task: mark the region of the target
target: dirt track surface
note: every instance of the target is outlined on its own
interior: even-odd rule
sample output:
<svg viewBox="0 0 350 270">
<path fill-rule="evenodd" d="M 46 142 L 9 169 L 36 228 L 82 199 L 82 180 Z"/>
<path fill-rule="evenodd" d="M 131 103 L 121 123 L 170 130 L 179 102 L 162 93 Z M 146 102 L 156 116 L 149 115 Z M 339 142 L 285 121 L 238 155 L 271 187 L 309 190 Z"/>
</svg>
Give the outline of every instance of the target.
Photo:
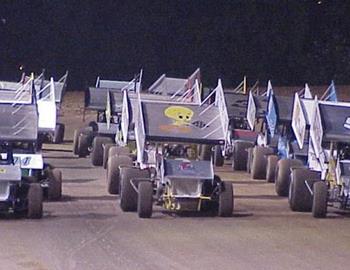
<svg viewBox="0 0 350 270">
<path fill-rule="evenodd" d="M 120 210 L 117 197 L 107 194 L 104 168 L 92 166 L 89 158 L 79 159 L 72 155 L 70 142 L 73 128 L 81 125 L 81 109 L 72 102 L 66 105 L 62 119 L 67 125 L 67 142 L 61 146 L 45 145 L 44 155 L 49 162 L 62 170 L 64 179 L 63 200 L 56 202 L 46 202 L 44 206 L 44 218 L 36 221 L 4 216 L 0 219 L 0 244 L 3 248 L 0 253 L 1 269 L 9 269 L 44 270 L 48 269 L 69 270 L 77 269 L 81 270 L 140 269 L 325 269 L 345 269 L 349 261 L 350 235 L 350 215 L 331 208 L 328 219 L 313 219 L 309 213 L 296 213 L 289 210 L 286 198 L 276 197 L 274 190 L 274 186 L 263 181 L 251 181 L 247 173 L 232 173 L 229 161 L 224 167 L 217 170 L 222 179 L 233 181 L 235 196 L 235 206 L 234 215 L 228 219 L 202 215 L 173 215 L 163 212 L 161 208 L 156 207 L 152 218 L 148 220 L 138 218 L 135 213 L 124 213 Z M 67 96 L 76 103 L 79 97 Z M 86 119 L 92 119 L 91 113 Z"/>
</svg>

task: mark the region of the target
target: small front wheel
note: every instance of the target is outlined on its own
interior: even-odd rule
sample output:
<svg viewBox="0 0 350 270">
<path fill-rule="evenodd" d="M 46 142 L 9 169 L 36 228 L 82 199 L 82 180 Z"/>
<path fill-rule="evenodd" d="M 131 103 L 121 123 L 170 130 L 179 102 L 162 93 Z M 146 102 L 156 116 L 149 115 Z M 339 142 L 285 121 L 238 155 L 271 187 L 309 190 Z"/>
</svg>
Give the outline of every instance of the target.
<svg viewBox="0 0 350 270">
<path fill-rule="evenodd" d="M 50 201 L 54 200 L 58 200 L 61 198 L 62 194 L 62 173 L 60 170 L 56 169 L 49 169 L 48 177 L 49 177 L 48 197 L 48 198 Z"/>
<path fill-rule="evenodd" d="M 152 214 L 153 206 L 153 186 L 151 182 L 149 182 L 143 181 L 145 182 L 140 182 L 138 186 L 138 197 L 137 208 L 138 216 L 141 218 L 150 218 Z"/>
<path fill-rule="evenodd" d="M 233 209 L 234 200 L 233 195 L 233 187 L 231 182 L 227 181 L 223 181 L 221 184 L 221 190 L 219 196 L 218 216 L 223 217 L 228 217 L 232 215 Z"/>
<path fill-rule="evenodd" d="M 28 193 L 27 196 L 28 207 L 27 212 L 27 217 L 31 219 L 38 219 L 42 218 L 43 212 L 43 191 L 41 186 L 37 183 L 31 183 L 29 187 Z"/>
<path fill-rule="evenodd" d="M 325 218 L 327 213 L 328 193 L 328 189 L 327 184 L 323 181 L 319 181 L 313 184 L 313 198 L 312 213 L 313 217 L 318 218 Z"/>
</svg>

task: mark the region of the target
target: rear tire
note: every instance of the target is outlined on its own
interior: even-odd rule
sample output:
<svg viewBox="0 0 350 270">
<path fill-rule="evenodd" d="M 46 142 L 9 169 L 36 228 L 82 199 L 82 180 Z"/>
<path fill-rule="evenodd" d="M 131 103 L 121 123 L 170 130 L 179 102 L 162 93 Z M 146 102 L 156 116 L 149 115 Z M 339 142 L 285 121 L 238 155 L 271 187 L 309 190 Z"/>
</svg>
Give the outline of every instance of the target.
<svg viewBox="0 0 350 270">
<path fill-rule="evenodd" d="M 78 146 L 79 140 L 80 131 L 81 130 L 78 129 L 74 130 L 73 141 L 73 153 L 74 155 L 78 155 L 79 154 L 78 150 Z"/>
<path fill-rule="evenodd" d="M 233 198 L 233 189 L 232 182 L 226 181 L 224 181 L 220 184 L 222 185 L 222 190 L 220 191 L 219 198 L 218 212 L 218 216 L 223 217 L 227 217 L 232 216 L 234 199 Z"/>
<path fill-rule="evenodd" d="M 88 127 L 90 127 L 91 128 L 93 132 L 97 132 L 98 130 L 98 123 L 97 125 L 96 121 L 90 121 L 88 125 Z"/>
<path fill-rule="evenodd" d="M 292 170 L 292 173 L 289 194 L 289 204 L 292 211 L 306 212 L 310 212 L 312 210 L 313 198 L 305 183 L 305 179 L 309 181 L 307 182 L 311 185 L 313 181 L 320 181 L 320 176 L 319 172 L 313 171 L 306 168 L 297 168 Z"/>
<path fill-rule="evenodd" d="M 287 197 L 289 193 L 289 188 L 291 180 L 291 170 L 290 170 L 292 166 L 302 166 L 302 162 L 300 160 L 292 159 L 283 159 L 278 161 L 276 166 L 275 173 L 275 190 L 278 196 Z"/>
<path fill-rule="evenodd" d="M 42 218 L 43 212 L 43 191 L 41 186 L 37 183 L 30 183 L 29 188 L 27 196 L 28 207 L 27 212 L 27 217 L 31 219 L 38 219 Z"/>
<path fill-rule="evenodd" d="M 251 173 L 251 177 L 254 179 L 265 179 L 266 175 L 267 160 L 266 155 L 271 154 L 274 152 L 272 148 L 268 147 L 259 146 L 255 146 L 253 150 L 252 160 Z"/>
<path fill-rule="evenodd" d="M 153 186 L 151 182 L 148 182 L 144 181 L 139 183 L 138 188 L 138 197 L 137 208 L 138 216 L 141 218 L 149 218 L 152 216 L 153 204 Z"/>
<path fill-rule="evenodd" d="M 200 160 L 205 160 L 210 161 L 212 156 L 212 147 L 209 145 L 201 145 L 200 150 Z"/>
<path fill-rule="evenodd" d="M 53 143 L 58 144 L 62 143 L 64 140 L 65 125 L 61 123 L 57 123 L 55 129 L 53 141 Z"/>
<path fill-rule="evenodd" d="M 249 173 L 250 175 L 251 171 L 252 160 L 253 152 L 253 147 L 251 147 L 247 149 L 247 166 L 246 164 L 247 173 Z"/>
<path fill-rule="evenodd" d="M 84 157 L 88 156 L 89 152 L 89 148 L 92 134 L 90 135 L 91 134 L 80 133 L 78 141 L 78 156 L 80 157 Z"/>
<path fill-rule="evenodd" d="M 253 143 L 244 141 L 235 141 L 234 143 L 232 159 L 232 167 L 233 171 L 236 171 L 247 170 L 248 153 L 248 149 L 254 146 Z"/>
<path fill-rule="evenodd" d="M 319 181 L 314 183 L 313 188 L 313 196 L 312 213 L 313 217 L 318 218 L 325 218 L 327 214 L 328 193 L 328 189 L 327 184 L 323 181 Z"/>
<path fill-rule="evenodd" d="M 130 153 L 130 151 L 128 147 L 124 146 L 118 146 L 114 145 L 116 146 L 111 147 L 109 151 L 108 156 L 109 157 L 116 155 L 129 155 Z"/>
<path fill-rule="evenodd" d="M 138 195 L 136 191 L 134 189 L 130 182 L 132 179 L 143 178 L 150 178 L 150 175 L 148 170 L 141 170 L 140 168 L 134 167 L 121 167 L 120 170 L 120 206 L 123 211 L 126 212 L 136 211 L 137 209 L 137 199 Z"/>
<path fill-rule="evenodd" d="M 112 143 L 107 143 L 109 144 L 105 144 L 103 148 L 103 164 L 102 164 L 104 169 L 108 168 L 107 167 L 107 163 L 108 159 L 109 149 L 114 146 L 116 145 Z"/>
<path fill-rule="evenodd" d="M 49 201 L 58 200 L 62 197 L 62 173 L 60 170 L 56 169 L 49 169 L 48 174 L 49 179 L 48 196 Z"/>
<path fill-rule="evenodd" d="M 272 183 L 275 181 L 275 175 L 276 167 L 278 160 L 278 156 L 276 155 L 270 155 L 267 157 L 267 161 L 266 178 L 267 182 Z"/>
<path fill-rule="evenodd" d="M 120 171 L 119 166 L 132 166 L 133 163 L 131 158 L 126 156 L 113 156 L 108 160 L 107 165 L 107 190 L 109 194 L 119 194 L 120 190 L 119 191 L 120 183 Z"/>
<path fill-rule="evenodd" d="M 117 146 L 115 145 L 111 147 L 110 148 L 107 154 L 107 161 L 108 163 L 108 159 L 113 156 L 120 155 L 125 155 L 129 156 L 130 155 L 130 151 L 128 147 L 121 146 Z"/>
<path fill-rule="evenodd" d="M 103 144 L 112 143 L 113 143 L 113 140 L 111 138 L 107 137 L 96 136 L 93 141 L 92 145 L 91 158 L 92 164 L 95 166 L 102 166 L 103 164 Z"/>
<path fill-rule="evenodd" d="M 215 145 L 214 158 L 214 165 L 218 167 L 222 167 L 224 164 L 224 156 L 222 155 L 222 151 L 221 146 L 217 145 L 216 147 Z"/>
</svg>

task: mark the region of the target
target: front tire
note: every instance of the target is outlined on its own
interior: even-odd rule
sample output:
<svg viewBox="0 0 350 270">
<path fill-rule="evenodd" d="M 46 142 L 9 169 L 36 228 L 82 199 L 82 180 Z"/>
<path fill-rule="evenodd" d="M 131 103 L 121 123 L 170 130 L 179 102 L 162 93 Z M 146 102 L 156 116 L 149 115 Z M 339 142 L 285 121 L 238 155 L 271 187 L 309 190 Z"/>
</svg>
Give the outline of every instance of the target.
<svg viewBox="0 0 350 270">
<path fill-rule="evenodd" d="M 232 216 L 234 200 L 233 197 L 233 189 L 232 182 L 227 181 L 223 181 L 221 184 L 221 190 L 219 196 L 218 215 L 218 216 L 223 217 L 227 217 Z"/>
<path fill-rule="evenodd" d="M 138 197 L 137 208 L 138 216 L 141 218 L 149 218 L 152 216 L 153 206 L 153 186 L 151 182 L 148 182 L 144 181 L 139 183 L 138 188 Z"/>
<path fill-rule="evenodd" d="M 318 181 L 320 182 L 315 182 L 313 186 L 313 196 L 312 213 L 313 217 L 318 218 L 325 218 L 327 214 L 328 193 L 328 189 L 327 184 L 323 181 Z"/>
<path fill-rule="evenodd" d="M 49 201 L 58 200 L 62 197 L 62 173 L 60 170 L 56 169 L 49 169 L 48 175 L 49 179 L 48 196 Z"/>
<path fill-rule="evenodd" d="M 27 213 L 27 217 L 30 219 L 38 219 L 42 218 L 43 214 L 43 191 L 41 186 L 37 183 L 30 183 L 29 188 L 27 196 L 28 206 Z"/>
</svg>

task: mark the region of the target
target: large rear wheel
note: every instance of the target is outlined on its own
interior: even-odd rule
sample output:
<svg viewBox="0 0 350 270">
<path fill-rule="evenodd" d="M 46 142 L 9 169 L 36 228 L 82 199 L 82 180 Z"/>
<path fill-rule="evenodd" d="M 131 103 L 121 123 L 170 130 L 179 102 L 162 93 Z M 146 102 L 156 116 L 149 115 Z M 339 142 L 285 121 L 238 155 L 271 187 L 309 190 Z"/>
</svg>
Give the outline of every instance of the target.
<svg viewBox="0 0 350 270">
<path fill-rule="evenodd" d="M 90 140 L 92 143 L 93 132 L 91 128 L 89 127 L 86 127 L 84 128 L 75 129 L 74 131 L 73 138 L 73 145 L 72 150 L 74 155 L 79 155 L 79 151 L 82 147 L 80 146 L 79 145 L 80 135 L 84 133 L 85 134 L 90 136 L 87 137 L 91 138 Z M 87 149 L 89 145 L 87 145 L 86 147 Z M 80 147 L 80 149 L 78 148 Z"/>
<path fill-rule="evenodd" d="M 252 142 L 244 141 L 235 141 L 234 143 L 232 159 L 232 167 L 233 171 L 246 170 L 247 170 L 248 153 L 248 149 L 254 146 Z"/>
<path fill-rule="evenodd" d="M 109 158 L 113 156 L 120 155 L 130 155 L 130 151 L 128 147 L 124 146 L 120 146 L 114 145 L 108 149 L 107 157 L 106 158 L 106 163 L 107 163 Z"/>
<path fill-rule="evenodd" d="M 89 130 L 82 130 L 84 131 L 80 131 L 78 139 L 78 146 L 77 150 L 79 158 L 80 157 L 85 157 L 89 155 L 89 147 L 91 146 L 94 135 L 93 131 Z"/>
<path fill-rule="evenodd" d="M 201 145 L 200 148 L 200 155 L 199 153 L 200 160 L 211 160 L 212 154 L 212 147 L 209 145 Z"/>
<path fill-rule="evenodd" d="M 106 143 L 108 144 L 104 144 L 103 149 L 103 163 L 102 165 L 105 170 L 107 167 L 108 156 L 109 150 L 112 147 L 116 145 L 113 143 Z"/>
<path fill-rule="evenodd" d="M 267 157 L 267 155 L 272 154 L 273 154 L 274 150 L 272 148 L 268 147 L 259 146 L 255 146 L 253 150 L 252 162 L 251 171 L 251 177 L 254 179 L 265 179 L 266 177 Z"/>
<path fill-rule="evenodd" d="M 222 167 L 224 164 L 224 155 L 223 157 L 221 146 L 217 145 L 216 147 L 215 145 L 214 158 L 214 165 L 218 167 Z"/>
<path fill-rule="evenodd" d="M 270 155 L 267 157 L 267 161 L 266 178 L 267 182 L 269 182 L 271 183 L 275 181 L 275 173 L 278 160 L 278 156 L 276 155 Z"/>
<path fill-rule="evenodd" d="M 142 178 L 149 178 L 150 176 L 149 171 L 147 170 L 141 170 L 140 168 L 134 167 L 120 167 L 120 206 L 121 208 L 124 212 L 137 211 L 137 197 L 138 195 L 131 182 L 133 179 Z"/>
<path fill-rule="evenodd" d="M 93 141 L 92 145 L 91 160 L 93 165 L 96 166 L 102 166 L 103 164 L 103 146 L 104 144 L 113 143 L 113 142 L 112 138 L 99 136 L 96 136 Z"/>
<path fill-rule="evenodd" d="M 255 148 L 251 147 L 247 149 L 247 162 L 246 169 L 247 173 L 251 174 L 249 173 L 251 173 L 251 168 L 253 156 L 253 149 Z"/>
<path fill-rule="evenodd" d="M 307 185 L 311 187 L 313 183 L 320 180 L 320 173 L 315 171 L 311 171 L 310 169 L 306 168 L 296 168 L 292 170 L 290 187 L 289 192 L 289 204 L 292 211 L 306 212 L 310 212 L 312 210 L 313 198 L 312 194 Z"/>
<path fill-rule="evenodd" d="M 289 188 L 291 180 L 291 168 L 297 166 L 298 166 L 302 167 L 303 163 L 299 160 L 293 159 L 283 159 L 278 161 L 276 166 L 275 173 L 275 190 L 278 196 L 280 196 L 287 197 L 289 193 Z"/>
<path fill-rule="evenodd" d="M 55 131 L 54 132 L 53 143 L 58 144 L 62 143 L 64 140 L 65 125 L 61 123 L 56 123 Z"/>
<path fill-rule="evenodd" d="M 120 190 L 119 191 L 120 183 L 120 171 L 119 167 L 122 166 L 129 166 L 131 167 L 133 163 L 131 158 L 127 156 L 112 156 L 114 157 L 110 157 L 107 163 L 107 189 L 110 194 L 119 194 Z"/>
<path fill-rule="evenodd" d="M 73 140 L 73 146 L 72 150 L 74 155 L 78 155 L 78 147 L 79 139 L 80 131 L 81 130 L 77 129 L 75 131 L 74 129 Z"/>
</svg>

